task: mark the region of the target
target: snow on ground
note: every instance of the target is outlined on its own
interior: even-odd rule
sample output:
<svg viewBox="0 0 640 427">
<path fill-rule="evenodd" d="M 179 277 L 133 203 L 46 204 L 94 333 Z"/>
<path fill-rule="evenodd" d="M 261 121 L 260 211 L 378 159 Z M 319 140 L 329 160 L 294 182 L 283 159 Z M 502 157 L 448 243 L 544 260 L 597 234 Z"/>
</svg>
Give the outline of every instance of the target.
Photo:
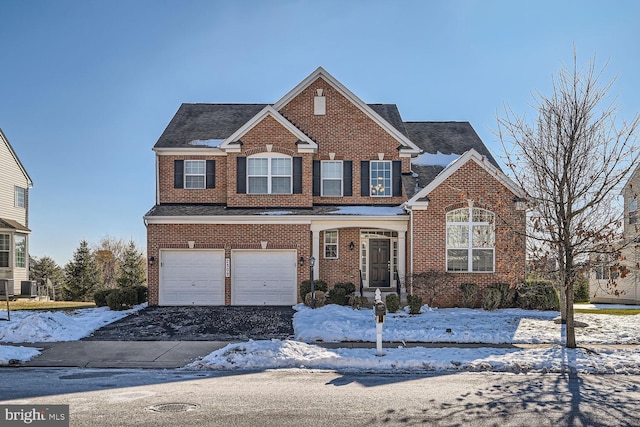
<svg viewBox="0 0 640 427">
<path fill-rule="evenodd" d="M 21 310 L 11 311 L 10 321 L 6 321 L 7 315 L 6 310 L 0 310 L 0 317 L 6 320 L 0 322 L 0 343 L 29 343 L 71 341 L 78 340 L 87 336 L 97 329 L 107 324 L 111 323 L 145 307 L 146 302 L 129 310 L 119 311 L 113 311 L 106 307 L 83 309 L 68 311 L 49 311 Z M 40 353 L 33 348 L 0 345 L 0 365 L 7 364 L 9 360 L 28 361 Z"/>
<path fill-rule="evenodd" d="M 375 348 L 325 348 L 313 342 L 376 341 L 376 331 L 372 311 L 367 309 L 354 310 L 349 307 L 330 305 L 314 310 L 297 304 L 294 319 L 295 341 L 288 340 L 254 341 L 229 345 L 186 367 L 192 369 L 265 369 L 288 368 L 329 369 L 344 371 L 388 372 L 458 370 L 512 372 L 564 372 L 568 370 L 595 373 L 640 373 L 640 353 L 637 348 L 566 349 L 562 347 L 562 328 L 553 321 L 559 316 L 558 312 L 530 311 L 515 309 L 497 310 L 493 312 L 467 309 L 430 309 L 425 305 L 420 315 L 411 316 L 405 311 L 388 315 L 383 328 L 383 340 L 395 342 L 397 346 L 383 349 L 383 356 L 378 357 Z M 587 323 L 587 328 L 576 328 L 577 339 L 580 344 L 640 344 L 640 316 L 616 316 L 592 314 L 576 314 L 576 320 Z M 534 348 L 497 348 L 493 347 L 467 348 L 448 347 L 436 348 L 405 346 L 407 342 L 511 344 L 542 344 Z"/>
<path fill-rule="evenodd" d="M 377 357 L 375 348 L 325 348 L 316 342 L 375 341 L 375 325 L 372 311 L 367 309 L 356 310 L 346 307 L 331 305 L 313 310 L 298 304 L 293 320 L 296 340 L 268 340 L 231 344 L 186 367 L 190 369 L 261 369 L 284 368 L 329 369 L 355 372 L 394 372 L 456 370 L 520 372 L 564 372 L 568 370 L 593 373 L 640 373 L 640 352 L 636 346 L 640 343 L 640 316 L 618 316 L 576 313 L 576 320 L 586 323 L 588 327 L 576 329 L 578 344 L 590 349 L 566 349 L 562 347 L 562 327 L 553 321 L 560 313 L 510 309 L 491 311 L 464 309 L 430 309 L 425 306 L 420 315 L 411 316 L 405 311 L 389 315 L 383 327 L 383 340 L 394 342 L 393 346 L 383 350 L 383 356 Z M 66 312 L 13 311 L 10 322 L 0 321 L 0 343 L 13 343 L 71 341 L 85 337 L 98 328 L 121 318 L 145 306 L 141 305 L 131 310 L 116 312 L 104 308 L 84 309 Z M 7 365 L 13 360 L 25 362 L 40 354 L 36 348 L 0 345 L 0 365 Z M 406 346 L 407 342 L 427 342 L 444 343 L 441 348 Z M 479 343 L 488 345 L 472 348 L 446 347 L 446 343 Z M 614 344 L 635 345 L 625 348 L 601 347 Z M 512 347 L 489 347 L 497 344 L 516 344 Z M 541 344 L 531 348 L 527 344 Z"/>
</svg>

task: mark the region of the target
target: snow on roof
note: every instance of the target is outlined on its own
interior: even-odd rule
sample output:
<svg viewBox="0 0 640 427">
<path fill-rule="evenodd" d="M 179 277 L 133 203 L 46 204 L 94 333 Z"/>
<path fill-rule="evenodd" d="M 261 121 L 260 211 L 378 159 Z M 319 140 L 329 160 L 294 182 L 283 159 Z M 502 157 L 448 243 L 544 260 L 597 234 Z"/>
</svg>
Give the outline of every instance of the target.
<svg viewBox="0 0 640 427">
<path fill-rule="evenodd" d="M 190 145 L 199 146 L 205 146 L 209 147 L 216 148 L 221 144 L 224 139 L 209 139 L 205 140 L 193 140 L 189 143 Z"/>
<path fill-rule="evenodd" d="M 336 211 L 330 212 L 330 214 L 355 215 L 378 215 L 382 216 L 387 215 L 400 215 L 406 213 L 403 205 L 388 207 L 390 206 L 346 206 L 338 208 Z"/>
<path fill-rule="evenodd" d="M 462 154 L 451 153 L 453 154 L 443 154 L 438 151 L 437 153 L 424 153 L 413 159 L 411 161 L 412 164 L 422 166 L 440 166 L 445 167 L 447 166 L 459 158 Z"/>
</svg>

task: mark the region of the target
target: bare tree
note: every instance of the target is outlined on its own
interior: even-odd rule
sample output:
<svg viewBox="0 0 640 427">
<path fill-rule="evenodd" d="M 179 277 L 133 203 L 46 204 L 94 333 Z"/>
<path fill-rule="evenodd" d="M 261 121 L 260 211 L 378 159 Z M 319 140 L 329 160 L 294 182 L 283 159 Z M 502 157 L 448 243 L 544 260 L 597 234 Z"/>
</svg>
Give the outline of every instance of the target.
<svg viewBox="0 0 640 427">
<path fill-rule="evenodd" d="M 102 238 L 99 244 L 94 249 L 95 258 L 98 266 L 101 272 L 102 282 L 102 286 L 105 288 L 115 288 L 117 285 L 116 280 L 120 272 L 120 267 L 122 263 L 127 246 L 127 243 L 122 239 L 118 239 L 108 236 Z"/>
<path fill-rule="evenodd" d="M 566 320 L 566 347 L 576 348 L 573 306 L 573 289 L 579 266 L 588 261 L 590 253 L 604 250 L 620 237 L 619 230 L 622 213 L 613 208 L 613 202 L 634 164 L 640 121 L 638 114 L 632 121 L 626 122 L 616 117 L 617 110 L 616 99 L 608 95 L 615 79 L 602 83 L 605 67 L 596 71 L 595 59 L 579 69 L 574 52 L 573 68 L 563 66 L 553 79 L 553 93 L 547 97 L 536 91 L 533 107 L 537 116 L 531 124 L 525 116 L 516 116 L 507 104 L 504 117 L 498 117 L 498 134 L 507 158 L 507 165 L 515 179 L 528 195 L 531 205 L 528 237 L 534 244 L 534 251 L 551 254 L 550 258 L 556 262 L 562 292 L 563 320 Z"/>
</svg>

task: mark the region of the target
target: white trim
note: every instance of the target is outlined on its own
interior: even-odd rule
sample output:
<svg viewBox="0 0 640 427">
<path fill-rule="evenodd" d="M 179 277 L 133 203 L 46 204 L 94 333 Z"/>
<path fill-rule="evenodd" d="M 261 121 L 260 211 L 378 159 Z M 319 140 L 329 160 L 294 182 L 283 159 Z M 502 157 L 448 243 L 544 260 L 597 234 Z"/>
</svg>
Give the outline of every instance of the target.
<svg viewBox="0 0 640 427">
<path fill-rule="evenodd" d="M 293 161 L 291 156 L 279 153 L 259 153 L 247 157 L 246 178 L 246 194 L 258 195 L 275 194 L 293 194 Z M 288 159 L 289 161 L 290 175 L 274 175 L 272 167 L 272 159 Z M 256 159 L 267 160 L 267 171 L 266 175 L 253 175 L 249 174 L 249 166 L 250 160 L 258 160 Z M 273 178 L 289 178 L 290 182 L 289 191 L 285 193 L 273 193 Z M 267 178 L 267 191 L 264 193 L 250 191 L 250 178 Z"/>
<path fill-rule="evenodd" d="M 199 190 L 206 189 L 206 184 L 207 184 L 206 180 L 207 176 L 206 170 L 207 170 L 206 164 L 206 160 L 199 160 L 186 159 L 182 161 L 184 161 L 183 175 L 183 189 L 190 190 Z M 187 174 L 187 162 L 197 162 L 203 164 L 203 172 L 201 175 L 200 173 L 196 174 L 192 173 Z M 203 178 L 203 183 L 201 187 L 187 187 L 187 176 L 193 177 L 197 177 L 199 176 Z"/>
<path fill-rule="evenodd" d="M 305 148 L 312 149 L 314 153 L 318 148 L 317 144 L 304 133 L 285 118 L 275 109 L 271 106 L 267 105 L 258 113 L 254 116 L 241 127 L 223 141 L 219 146 L 220 149 L 231 152 L 235 152 L 238 148 L 237 141 L 265 118 L 270 116 L 301 141 L 302 141 L 306 144 L 298 144 L 298 150 L 300 153 L 300 148 Z"/>
<path fill-rule="evenodd" d="M 345 97 L 371 119 L 388 133 L 401 144 L 405 146 L 402 150 L 407 153 L 412 154 L 418 154 L 423 151 L 399 131 L 380 116 L 370 107 L 330 74 L 323 68 L 323 67 L 319 67 L 303 80 L 273 105 L 274 109 L 279 111 L 301 92 L 319 77 L 324 80 Z"/>
<path fill-rule="evenodd" d="M 469 161 L 473 161 L 484 169 L 488 173 L 495 178 L 512 193 L 518 197 L 525 198 L 526 196 L 522 190 L 506 175 L 493 165 L 483 156 L 472 148 L 450 164 L 436 176 L 436 178 L 411 198 L 407 203 L 410 209 L 414 206 L 424 205 L 425 203 L 418 200 L 425 197 L 457 171 L 465 164 Z"/>
<path fill-rule="evenodd" d="M 196 147 L 192 148 L 178 147 L 161 147 L 157 148 L 155 147 L 151 149 L 156 153 L 157 156 L 225 156 L 228 154 L 226 152 L 219 149 L 220 148 L 206 147 Z"/>
<path fill-rule="evenodd" d="M 329 230 L 324 230 L 323 235 L 323 258 L 326 259 L 339 259 L 339 230 L 337 229 L 333 229 Z M 327 257 L 326 254 L 327 250 L 327 246 L 335 246 L 336 251 L 335 249 L 336 256 L 334 257 Z M 327 240 L 327 233 L 329 233 L 330 232 L 335 232 L 336 234 L 336 242 L 334 243 L 328 243 Z"/>
<path fill-rule="evenodd" d="M 343 197 L 344 191 L 344 162 L 341 160 L 320 160 L 320 176 L 321 186 L 320 197 Z M 329 163 L 336 163 L 340 164 L 340 174 L 339 178 L 329 178 L 325 178 L 323 172 L 324 171 L 323 166 Z M 336 181 L 339 179 L 340 183 L 340 195 L 324 195 L 324 183 L 325 179 L 331 181 Z"/>
</svg>

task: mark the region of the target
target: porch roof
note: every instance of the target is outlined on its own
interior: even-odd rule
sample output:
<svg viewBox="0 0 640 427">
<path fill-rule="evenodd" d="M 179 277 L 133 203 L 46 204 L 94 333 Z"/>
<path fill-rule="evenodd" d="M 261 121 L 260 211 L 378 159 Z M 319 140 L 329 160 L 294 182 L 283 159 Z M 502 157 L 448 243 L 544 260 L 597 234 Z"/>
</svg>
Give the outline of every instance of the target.
<svg viewBox="0 0 640 427">
<path fill-rule="evenodd" d="M 253 216 L 265 218 L 271 216 L 322 216 L 326 215 L 347 216 L 409 216 L 402 206 L 358 205 L 319 205 L 308 208 L 292 208 L 288 207 L 276 208 L 231 208 L 223 205 L 203 204 L 162 204 L 154 206 L 144 217 L 175 217 L 184 216 L 188 217 L 201 216 Z"/>
<path fill-rule="evenodd" d="M 0 218 L 0 229 L 12 229 L 18 231 L 27 232 L 31 232 L 31 230 L 16 221 L 10 219 Z"/>
</svg>

